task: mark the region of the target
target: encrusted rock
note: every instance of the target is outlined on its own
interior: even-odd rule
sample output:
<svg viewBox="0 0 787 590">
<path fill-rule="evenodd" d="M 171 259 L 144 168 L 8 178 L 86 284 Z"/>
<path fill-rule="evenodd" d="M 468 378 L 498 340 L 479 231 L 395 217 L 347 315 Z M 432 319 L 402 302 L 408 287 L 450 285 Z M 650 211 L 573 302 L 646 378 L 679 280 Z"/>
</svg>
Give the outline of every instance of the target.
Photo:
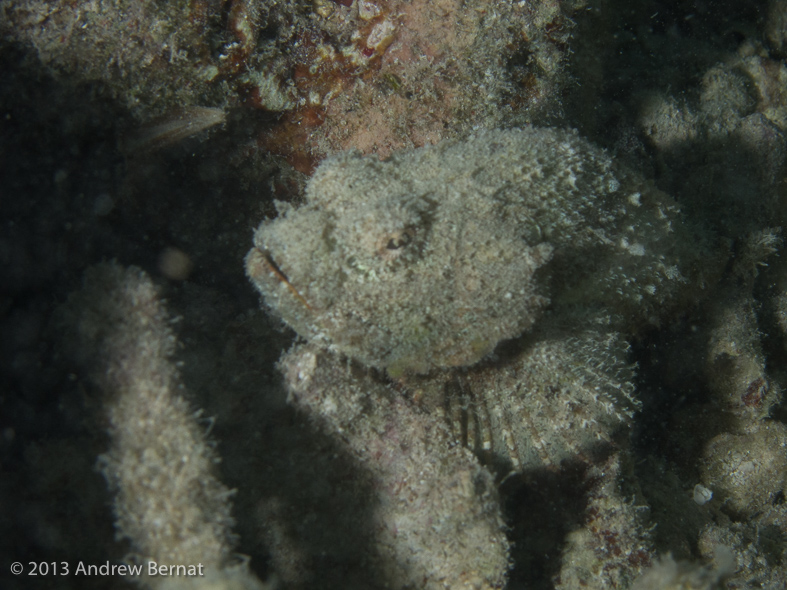
<svg viewBox="0 0 787 590">
<path fill-rule="evenodd" d="M 585 512 L 586 516 L 584 525 L 568 535 L 563 558 L 563 567 L 554 581 L 556 590 L 577 590 L 589 588 L 626 588 L 652 563 L 654 554 L 646 519 L 648 509 L 633 498 L 628 498 L 621 488 L 621 478 L 625 476 L 620 455 L 613 455 L 607 461 L 590 469 L 585 478 L 592 483 Z"/>
<path fill-rule="evenodd" d="M 787 487 L 787 426 L 779 422 L 764 420 L 747 432 L 739 434 L 723 433 L 712 439 L 705 449 L 704 460 L 701 465 L 702 481 L 724 503 L 724 507 L 736 515 L 752 515 L 782 501 Z"/>
<path fill-rule="evenodd" d="M 375 533 L 365 557 L 372 560 L 388 588 L 475 589 L 503 588 L 508 568 L 508 546 L 493 477 L 466 448 L 449 445 L 450 437 L 446 426 L 421 410 L 371 371 L 347 364 L 334 355 L 310 344 L 289 351 L 280 362 L 292 403 L 309 417 L 318 428 L 336 440 L 357 462 L 369 479 L 366 486 L 374 491 L 375 514 L 372 529 Z"/>
</svg>

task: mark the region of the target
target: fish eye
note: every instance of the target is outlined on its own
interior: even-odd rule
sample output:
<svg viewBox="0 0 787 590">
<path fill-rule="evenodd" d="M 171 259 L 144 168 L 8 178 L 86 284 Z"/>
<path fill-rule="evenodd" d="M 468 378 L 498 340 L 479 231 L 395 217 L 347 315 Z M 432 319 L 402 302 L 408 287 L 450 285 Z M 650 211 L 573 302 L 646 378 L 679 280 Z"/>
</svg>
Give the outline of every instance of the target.
<svg viewBox="0 0 787 590">
<path fill-rule="evenodd" d="M 411 236 L 407 233 L 404 233 L 389 237 L 386 247 L 389 250 L 397 250 L 404 247 L 409 244 L 411 240 Z"/>
<path fill-rule="evenodd" d="M 409 228 L 398 230 L 390 232 L 378 239 L 377 252 L 380 257 L 387 260 L 391 260 L 399 257 L 407 247 L 414 240 L 414 231 Z"/>
</svg>

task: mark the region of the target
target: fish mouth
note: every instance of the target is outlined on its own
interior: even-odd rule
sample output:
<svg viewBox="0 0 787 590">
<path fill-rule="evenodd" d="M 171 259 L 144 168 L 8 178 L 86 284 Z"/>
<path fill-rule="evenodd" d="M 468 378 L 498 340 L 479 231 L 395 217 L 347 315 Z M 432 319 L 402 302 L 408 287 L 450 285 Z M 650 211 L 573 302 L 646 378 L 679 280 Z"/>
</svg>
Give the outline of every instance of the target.
<svg viewBox="0 0 787 590">
<path fill-rule="evenodd" d="M 261 282 L 262 277 L 272 277 L 280 283 L 285 285 L 292 295 L 308 309 L 313 312 L 313 309 L 307 300 L 289 280 L 285 273 L 280 268 L 273 258 L 269 250 L 257 247 L 253 247 L 247 256 L 246 262 L 247 272 L 250 277 L 257 282 Z"/>
</svg>

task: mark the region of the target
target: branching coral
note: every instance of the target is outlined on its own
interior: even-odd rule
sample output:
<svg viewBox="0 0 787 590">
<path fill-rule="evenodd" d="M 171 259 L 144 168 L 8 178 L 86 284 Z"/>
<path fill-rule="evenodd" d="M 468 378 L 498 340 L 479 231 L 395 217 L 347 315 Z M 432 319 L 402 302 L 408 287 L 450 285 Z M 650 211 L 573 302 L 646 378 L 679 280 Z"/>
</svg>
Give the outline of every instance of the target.
<svg viewBox="0 0 787 590">
<path fill-rule="evenodd" d="M 176 343 L 168 316 L 149 277 L 138 269 L 104 264 L 87 272 L 83 289 L 72 296 L 63 314 L 79 345 L 79 356 L 88 364 L 94 382 L 104 395 L 112 448 L 99 459 L 99 466 L 116 495 L 114 505 L 118 536 L 130 540 L 135 554 L 131 560 L 142 566 L 141 583 L 152 589 L 222 588 L 237 590 L 262 590 L 263 586 L 249 571 L 246 564 L 232 555 L 234 541 L 229 499 L 233 494 L 216 478 L 215 465 L 218 459 L 198 420 L 199 415 L 183 397 L 177 369 L 172 359 Z M 172 578 L 156 574 L 159 565 L 196 567 L 189 575 Z"/>
</svg>

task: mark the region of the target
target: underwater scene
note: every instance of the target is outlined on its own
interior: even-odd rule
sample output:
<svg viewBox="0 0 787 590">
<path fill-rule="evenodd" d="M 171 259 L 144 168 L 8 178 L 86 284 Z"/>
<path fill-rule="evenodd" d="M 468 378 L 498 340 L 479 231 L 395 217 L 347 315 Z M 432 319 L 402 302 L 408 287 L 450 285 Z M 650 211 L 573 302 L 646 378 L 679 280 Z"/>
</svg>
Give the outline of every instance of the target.
<svg viewBox="0 0 787 590">
<path fill-rule="evenodd" d="M 0 0 L 0 588 L 66 590 L 784 590 L 787 586 L 787 194 L 787 0 Z"/>
</svg>

